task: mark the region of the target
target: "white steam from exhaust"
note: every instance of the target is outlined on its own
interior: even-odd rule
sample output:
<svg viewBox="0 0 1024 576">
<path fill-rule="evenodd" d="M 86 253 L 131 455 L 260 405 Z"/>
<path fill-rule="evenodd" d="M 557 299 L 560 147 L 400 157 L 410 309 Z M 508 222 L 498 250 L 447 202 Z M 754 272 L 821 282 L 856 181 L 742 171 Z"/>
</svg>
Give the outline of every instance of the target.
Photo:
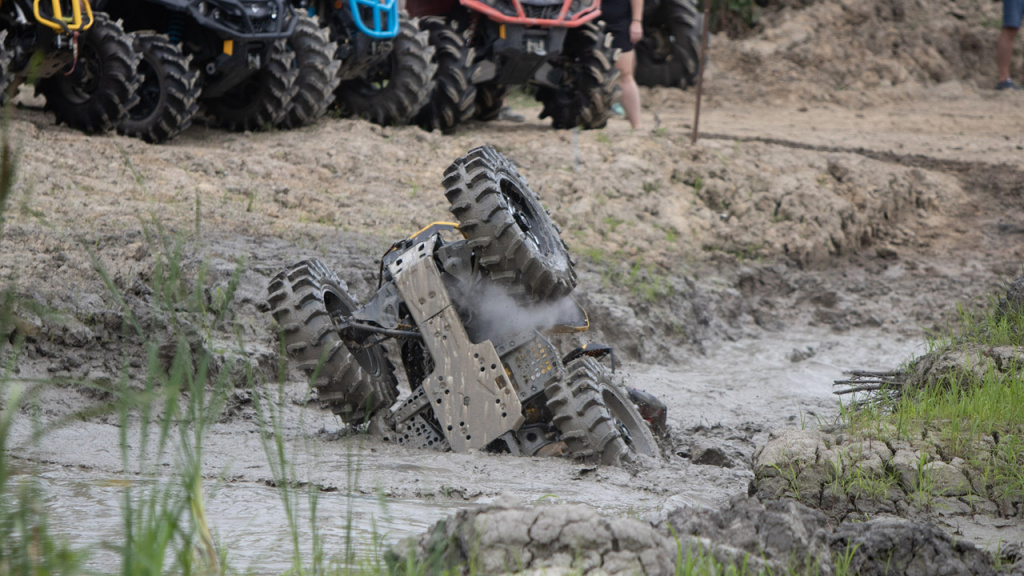
<svg viewBox="0 0 1024 576">
<path fill-rule="evenodd" d="M 524 330 L 535 330 L 542 331 L 560 324 L 571 323 L 578 315 L 578 306 L 571 297 L 566 296 L 554 302 L 538 304 L 524 305 L 513 298 L 504 287 L 488 283 L 482 283 L 472 296 L 473 324 L 475 333 L 482 339 L 491 339 L 501 335 Z"/>
</svg>

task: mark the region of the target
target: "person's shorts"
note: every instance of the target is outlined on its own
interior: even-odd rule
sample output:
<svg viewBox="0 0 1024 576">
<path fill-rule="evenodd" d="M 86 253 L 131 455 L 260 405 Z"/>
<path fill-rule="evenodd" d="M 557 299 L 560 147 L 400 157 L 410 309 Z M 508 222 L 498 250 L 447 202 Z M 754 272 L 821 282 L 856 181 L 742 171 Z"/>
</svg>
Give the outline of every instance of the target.
<svg viewBox="0 0 1024 576">
<path fill-rule="evenodd" d="M 610 2 L 603 2 L 601 7 L 602 13 L 601 19 L 605 22 L 605 31 L 612 35 L 612 46 L 619 49 L 623 52 L 633 51 L 634 45 L 630 40 L 629 29 L 632 19 L 632 14 L 630 2 L 619 0 Z"/>
<path fill-rule="evenodd" d="M 1017 29 L 1021 27 L 1022 21 L 1022 16 L 1024 16 L 1024 0 L 1003 0 L 1003 27 Z"/>
</svg>

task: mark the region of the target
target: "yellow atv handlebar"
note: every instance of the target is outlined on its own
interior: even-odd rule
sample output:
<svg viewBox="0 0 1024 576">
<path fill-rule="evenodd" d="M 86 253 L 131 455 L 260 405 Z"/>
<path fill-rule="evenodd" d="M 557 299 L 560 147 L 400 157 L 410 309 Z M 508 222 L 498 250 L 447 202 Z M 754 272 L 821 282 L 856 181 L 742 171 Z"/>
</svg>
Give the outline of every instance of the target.
<svg viewBox="0 0 1024 576">
<path fill-rule="evenodd" d="M 44 13 L 41 9 L 42 0 L 34 0 L 33 9 L 34 16 L 38 22 L 58 32 L 68 33 L 87 30 L 93 25 L 94 19 L 89 0 L 70 0 L 70 14 L 64 15 L 64 8 L 69 0 L 50 0 L 50 8 L 49 13 Z"/>
</svg>

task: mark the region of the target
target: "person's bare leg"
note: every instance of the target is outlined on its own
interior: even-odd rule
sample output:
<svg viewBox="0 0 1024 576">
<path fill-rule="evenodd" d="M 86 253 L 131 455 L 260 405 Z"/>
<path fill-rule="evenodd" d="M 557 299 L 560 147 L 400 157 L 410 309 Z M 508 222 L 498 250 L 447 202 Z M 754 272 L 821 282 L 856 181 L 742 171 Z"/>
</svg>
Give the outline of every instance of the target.
<svg viewBox="0 0 1024 576">
<path fill-rule="evenodd" d="M 640 116 L 641 108 L 639 90 L 633 75 L 635 66 L 635 51 L 621 53 L 615 64 L 620 73 L 619 84 L 622 94 L 622 103 L 626 117 L 633 129 L 638 129 L 640 125 Z"/>
<path fill-rule="evenodd" d="M 1011 75 L 1010 69 L 1012 56 L 1013 45 L 1018 29 L 1003 27 L 997 43 L 997 63 L 1000 83 L 1009 79 Z"/>
</svg>

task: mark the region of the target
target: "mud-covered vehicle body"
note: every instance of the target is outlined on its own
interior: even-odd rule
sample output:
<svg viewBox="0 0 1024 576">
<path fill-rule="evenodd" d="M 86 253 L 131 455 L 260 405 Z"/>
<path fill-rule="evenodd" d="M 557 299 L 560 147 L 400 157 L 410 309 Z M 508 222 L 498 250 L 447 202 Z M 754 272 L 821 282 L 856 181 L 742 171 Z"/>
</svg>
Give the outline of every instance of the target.
<svg viewBox="0 0 1024 576">
<path fill-rule="evenodd" d="M 95 11 L 88 0 L 7 0 L 0 3 L 0 95 L 10 95 L 23 81 L 35 82 L 36 91 L 46 96 L 46 108 L 54 112 L 57 121 L 88 133 L 101 133 L 113 129 L 135 102 L 138 82 L 135 73 L 138 57 L 120 24 L 112 21 L 105 13 Z"/>
<path fill-rule="evenodd" d="M 135 33 L 136 47 L 143 57 L 140 73 L 144 78 L 141 104 L 132 111 L 131 120 L 122 127 L 122 132 L 152 141 L 163 141 L 184 130 L 202 106 L 214 124 L 231 130 L 256 130 L 276 126 L 291 127 L 310 123 L 324 113 L 329 102 L 324 102 L 324 91 L 329 95 L 337 82 L 332 45 L 314 22 L 295 12 L 289 0 L 98 0 L 112 15 L 123 20 L 126 29 Z"/>
<path fill-rule="evenodd" d="M 613 67 L 617 54 L 598 20 L 601 0 L 407 0 L 408 11 L 415 16 L 438 18 L 465 38 L 465 44 L 473 50 L 470 67 L 465 68 L 457 58 L 447 64 L 439 62 L 438 79 L 446 74 L 466 76 L 475 93 L 473 114 L 479 119 L 490 120 L 497 116 L 503 104 L 503 98 L 509 86 L 528 85 L 533 88 L 536 99 L 543 104 L 541 118 L 551 117 L 554 128 L 600 128 L 606 124 L 612 104 L 618 99 L 618 71 Z M 455 84 L 447 93 L 436 92 L 437 98 L 460 101 Z"/>
<path fill-rule="evenodd" d="M 293 0 L 297 9 L 319 18 L 320 24 L 328 29 L 331 41 L 337 45 L 335 59 L 340 62 L 339 81 L 334 98 L 339 114 L 343 116 L 358 116 L 381 125 L 407 125 L 425 104 L 434 86 L 434 48 L 428 43 L 428 34 L 420 30 L 417 22 L 400 11 L 398 0 Z"/>
<path fill-rule="evenodd" d="M 482 147 L 455 161 L 445 173 L 444 186 L 458 223 L 437 223 L 394 245 L 381 260 L 380 288 L 363 306 L 349 295 L 344 284 L 319 260 L 305 260 L 279 273 L 269 284 L 268 307 L 279 325 L 282 342 L 290 358 L 309 374 L 320 399 L 349 424 L 369 423 L 371 431 L 392 442 L 413 447 L 462 452 L 473 449 L 500 450 L 522 455 L 565 454 L 609 464 L 632 462 L 636 454 L 655 456 L 659 451 L 651 428 L 664 431 L 664 407 L 647 395 L 623 387 L 597 358 L 608 349 L 600 346 L 581 347 L 563 355 L 545 334 L 549 330 L 583 331 L 589 326 L 586 314 L 570 295 L 576 281 L 571 260 L 554 224 L 514 165 L 491 148 Z M 398 402 L 397 382 L 384 340 L 393 338 L 411 393 Z M 634 403 L 642 399 L 644 414 Z"/>
</svg>

